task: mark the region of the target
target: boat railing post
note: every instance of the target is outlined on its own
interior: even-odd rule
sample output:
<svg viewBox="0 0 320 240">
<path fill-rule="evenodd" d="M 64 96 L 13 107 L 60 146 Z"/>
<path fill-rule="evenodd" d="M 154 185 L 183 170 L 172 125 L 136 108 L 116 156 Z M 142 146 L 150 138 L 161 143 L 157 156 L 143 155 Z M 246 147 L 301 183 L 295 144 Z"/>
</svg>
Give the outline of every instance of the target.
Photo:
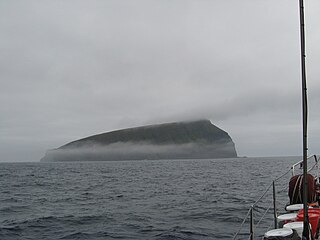
<svg viewBox="0 0 320 240">
<path fill-rule="evenodd" d="M 319 166 L 318 162 L 319 158 L 318 160 L 316 155 L 314 155 L 315 160 L 317 169 L 317 183 L 319 184 L 320 183 L 319 174 Z"/>
<path fill-rule="evenodd" d="M 251 205 L 250 214 L 250 240 L 254 240 L 254 216 L 253 211 L 254 207 L 252 206 Z"/>
<path fill-rule="evenodd" d="M 276 200 L 276 194 L 275 181 L 273 181 L 273 199 L 274 215 L 274 229 L 277 229 L 278 227 L 277 219 L 277 215 Z"/>
</svg>

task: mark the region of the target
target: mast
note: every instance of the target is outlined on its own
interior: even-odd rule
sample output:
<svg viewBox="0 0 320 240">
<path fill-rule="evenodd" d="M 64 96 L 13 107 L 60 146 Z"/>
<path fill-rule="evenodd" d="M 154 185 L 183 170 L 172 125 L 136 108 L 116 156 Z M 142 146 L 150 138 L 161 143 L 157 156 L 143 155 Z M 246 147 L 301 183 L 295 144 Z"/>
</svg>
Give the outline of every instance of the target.
<svg viewBox="0 0 320 240">
<path fill-rule="evenodd" d="M 305 35 L 304 12 L 304 0 L 299 0 L 300 10 L 300 32 L 301 54 L 301 62 L 302 84 L 302 107 L 303 117 L 302 115 L 303 121 L 303 190 L 304 220 L 304 224 L 303 235 L 306 239 L 310 239 L 309 236 L 309 223 L 308 214 L 307 199 L 308 195 L 307 168 L 307 154 L 308 150 L 307 143 L 307 121 L 308 117 L 307 102 L 307 97 L 306 74 L 306 70 L 305 57 L 306 59 L 305 50 Z"/>
</svg>

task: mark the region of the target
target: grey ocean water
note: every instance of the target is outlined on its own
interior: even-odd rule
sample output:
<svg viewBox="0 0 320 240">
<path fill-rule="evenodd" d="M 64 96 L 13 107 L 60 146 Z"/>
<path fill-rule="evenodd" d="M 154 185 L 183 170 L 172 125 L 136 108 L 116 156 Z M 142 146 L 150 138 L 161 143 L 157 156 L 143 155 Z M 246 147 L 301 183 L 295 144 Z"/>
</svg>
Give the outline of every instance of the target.
<svg viewBox="0 0 320 240">
<path fill-rule="evenodd" d="M 178 160 L 98 162 L 36 163 L 0 163 L 0 240 L 30 239 L 54 240 L 59 239 L 170 239 L 230 239 L 237 230 L 249 207 L 254 201 L 270 183 L 272 179 L 288 169 L 292 163 L 300 159 L 296 157 L 284 157 L 282 158 L 247 158 L 204 160 Z M 279 189 L 287 184 L 285 179 Z M 261 210 L 266 209 L 268 201 L 265 206 L 261 206 Z M 259 214 L 259 207 L 255 213 Z M 287 200 L 285 195 L 282 199 Z"/>
</svg>

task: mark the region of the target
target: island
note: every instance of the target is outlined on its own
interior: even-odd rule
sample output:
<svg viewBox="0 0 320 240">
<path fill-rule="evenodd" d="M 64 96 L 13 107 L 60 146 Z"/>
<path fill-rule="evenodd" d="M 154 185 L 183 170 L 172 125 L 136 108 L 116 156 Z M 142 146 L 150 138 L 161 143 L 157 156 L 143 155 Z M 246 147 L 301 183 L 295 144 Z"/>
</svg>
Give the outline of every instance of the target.
<svg viewBox="0 0 320 240">
<path fill-rule="evenodd" d="M 45 156 L 40 160 L 46 162 L 77 161 L 105 161 L 128 160 L 136 160 L 175 159 L 203 159 L 226 158 L 236 158 L 237 154 L 234 143 L 229 134 L 211 123 L 209 120 L 191 121 L 177 122 L 145 126 L 114 131 L 91 136 L 68 143 L 56 149 L 48 150 Z"/>
</svg>

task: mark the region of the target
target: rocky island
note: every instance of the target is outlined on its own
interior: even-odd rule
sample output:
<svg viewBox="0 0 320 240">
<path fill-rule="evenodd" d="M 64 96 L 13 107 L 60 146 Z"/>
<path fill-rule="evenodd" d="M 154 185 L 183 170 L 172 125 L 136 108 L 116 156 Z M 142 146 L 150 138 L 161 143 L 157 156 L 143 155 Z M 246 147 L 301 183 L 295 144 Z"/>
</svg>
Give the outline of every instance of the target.
<svg viewBox="0 0 320 240">
<path fill-rule="evenodd" d="M 237 156 L 235 145 L 228 133 L 217 127 L 208 120 L 198 120 L 200 121 L 178 122 L 170 123 L 119 130 L 100 134 L 88 137 L 68 143 L 56 149 L 48 150 L 46 154 L 41 160 L 49 162 L 56 161 L 102 161 L 125 160 L 160 159 L 196 159 L 219 158 L 232 158 Z"/>
</svg>

